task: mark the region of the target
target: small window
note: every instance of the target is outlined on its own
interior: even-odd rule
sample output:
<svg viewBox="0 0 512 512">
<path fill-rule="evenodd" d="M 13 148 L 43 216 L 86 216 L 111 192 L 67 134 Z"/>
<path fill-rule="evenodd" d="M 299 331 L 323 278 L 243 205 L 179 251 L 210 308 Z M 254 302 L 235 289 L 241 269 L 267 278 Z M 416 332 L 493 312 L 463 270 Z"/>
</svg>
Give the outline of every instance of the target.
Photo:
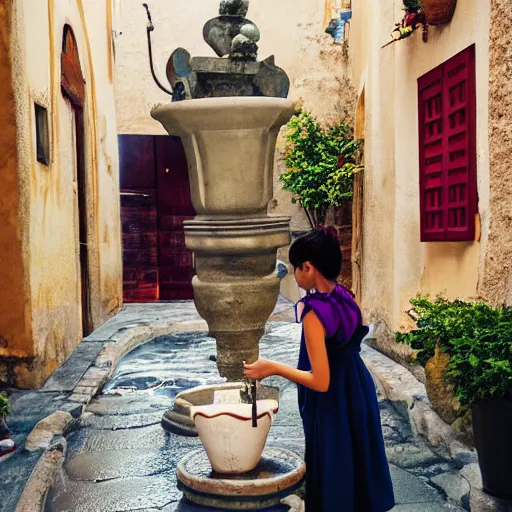
<svg viewBox="0 0 512 512">
<path fill-rule="evenodd" d="M 473 241 L 475 234 L 476 216 L 478 212 L 476 138 L 476 94 L 475 49 L 473 45 L 418 79 L 419 113 L 421 241 L 425 242 L 440 241 Z"/>
<path fill-rule="evenodd" d="M 48 125 L 48 112 L 46 108 L 40 105 L 35 104 L 36 139 L 37 160 L 47 166 L 50 164 L 49 134 Z"/>
</svg>

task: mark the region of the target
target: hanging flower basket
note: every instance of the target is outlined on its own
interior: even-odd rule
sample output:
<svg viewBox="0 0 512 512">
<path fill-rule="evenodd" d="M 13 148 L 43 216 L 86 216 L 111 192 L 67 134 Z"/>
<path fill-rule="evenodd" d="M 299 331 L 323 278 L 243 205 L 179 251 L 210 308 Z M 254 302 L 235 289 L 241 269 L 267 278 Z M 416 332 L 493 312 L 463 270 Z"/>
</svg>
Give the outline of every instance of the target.
<svg viewBox="0 0 512 512">
<path fill-rule="evenodd" d="M 445 25 L 449 23 L 453 17 L 457 2 L 457 0 L 422 0 L 422 9 L 427 21 L 428 25 Z"/>
</svg>

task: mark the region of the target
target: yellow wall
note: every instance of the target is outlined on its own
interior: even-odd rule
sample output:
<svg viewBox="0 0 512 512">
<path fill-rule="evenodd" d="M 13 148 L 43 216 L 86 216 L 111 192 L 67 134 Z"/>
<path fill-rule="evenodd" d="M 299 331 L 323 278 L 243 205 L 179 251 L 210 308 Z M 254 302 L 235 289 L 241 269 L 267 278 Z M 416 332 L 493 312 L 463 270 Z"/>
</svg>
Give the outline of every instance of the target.
<svg viewBox="0 0 512 512">
<path fill-rule="evenodd" d="M 2 128 L 0 132 L 0 168 L 2 178 L 0 182 L 0 311 L 2 315 L 2 328 L 0 332 L 0 357 L 11 354 L 21 358 L 32 355 L 30 324 L 27 317 L 24 286 L 26 269 L 22 260 L 23 234 L 20 224 L 20 191 L 18 173 L 16 114 L 14 95 L 10 43 L 13 31 L 12 23 L 13 19 L 12 10 L 14 0 L 0 0 L 0 84 L 0 117 Z M 14 348 L 10 342 L 14 338 L 20 341 Z M 0 380 L 6 372 L 0 365 Z"/>
<path fill-rule="evenodd" d="M 431 27 L 428 44 L 422 43 L 420 30 L 410 38 L 381 49 L 390 39 L 390 32 L 403 15 L 401 0 L 377 3 L 372 0 L 352 0 L 353 12 L 350 47 L 354 84 L 358 91 L 365 90 L 365 179 L 363 265 L 363 306 L 370 321 L 381 320 L 392 330 L 408 326 L 406 313 L 409 299 L 419 292 L 433 295 L 444 293 L 450 297 L 472 298 L 477 296 L 488 232 L 489 208 L 488 111 L 488 42 L 490 9 L 489 1 L 459 0 L 453 21 L 446 27 Z M 481 242 L 465 243 L 420 243 L 419 216 L 417 78 L 472 44 L 476 44 L 477 90 L 477 146 L 479 209 L 482 220 Z"/>
<path fill-rule="evenodd" d="M 11 292 L 14 296 L 22 294 L 28 311 L 26 318 L 32 332 L 11 336 L 7 341 L 7 355 L 15 355 L 19 347 L 29 347 L 28 351 L 35 359 L 28 364 L 19 364 L 13 369 L 18 386 L 39 386 L 55 368 L 69 356 L 82 337 L 80 295 L 80 270 L 78 258 L 78 223 L 75 146 L 72 109 L 61 93 L 61 68 L 60 63 L 64 25 L 69 23 L 76 37 L 82 70 L 86 82 L 85 123 L 85 154 L 86 164 L 89 266 L 93 324 L 96 328 L 120 307 L 122 294 L 117 141 L 113 84 L 109 72 L 110 47 L 108 24 L 108 0 L 71 0 L 64 2 L 53 0 L 16 0 L 13 15 L 13 35 L 11 42 L 13 60 L 17 134 L 17 146 L 20 199 L 20 229 L 25 234 L 21 258 L 25 266 L 25 276 Z M 48 167 L 36 160 L 34 101 L 47 107 L 50 121 L 51 162 Z M 4 327 L 4 312 L 0 309 L 0 336 Z"/>
</svg>

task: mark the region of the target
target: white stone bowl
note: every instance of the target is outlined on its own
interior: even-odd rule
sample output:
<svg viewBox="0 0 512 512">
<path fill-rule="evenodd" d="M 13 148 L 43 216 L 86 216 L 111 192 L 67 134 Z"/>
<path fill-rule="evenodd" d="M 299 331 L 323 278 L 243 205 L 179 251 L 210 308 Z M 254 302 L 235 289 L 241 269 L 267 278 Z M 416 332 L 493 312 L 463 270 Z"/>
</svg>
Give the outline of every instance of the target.
<svg viewBox="0 0 512 512">
<path fill-rule="evenodd" d="M 260 460 L 273 419 L 273 415 L 278 412 L 278 402 L 274 400 L 257 400 L 257 408 L 258 424 L 255 429 L 252 425 L 252 404 L 215 404 L 191 407 L 191 417 L 195 423 L 200 439 L 205 449 L 213 469 L 216 473 L 229 474 L 239 474 L 249 472 L 257 466 Z"/>
</svg>

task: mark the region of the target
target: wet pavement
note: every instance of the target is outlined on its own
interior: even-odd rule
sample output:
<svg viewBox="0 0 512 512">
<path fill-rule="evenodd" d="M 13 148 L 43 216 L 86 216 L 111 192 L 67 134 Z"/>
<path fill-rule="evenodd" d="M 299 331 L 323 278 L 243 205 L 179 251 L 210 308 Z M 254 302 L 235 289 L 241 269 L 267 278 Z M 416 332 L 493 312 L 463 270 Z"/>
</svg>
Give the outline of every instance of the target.
<svg viewBox="0 0 512 512">
<path fill-rule="evenodd" d="M 64 466 L 47 498 L 46 512 L 126 512 L 131 511 L 196 512 L 210 510 L 185 503 L 177 486 L 175 471 L 178 461 L 188 452 L 201 446 L 199 439 L 182 437 L 165 432 L 160 425 L 161 416 L 177 393 L 194 386 L 220 382 L 214 360 L 215 342 L 204 333 L 189 332 L 173 335 L 161 336 L 135 349 L 123 359 L 101 395 L 90 403 L 76 430 L 67 436 L 68 449 Z M 414 437 L 408 422 L 387 402 L 381 402 L 382 423 L 395 489 L 398 512 L 462 510 L 448 504 L 442 493 L 431 484 L 434 478 L 456 468 L 435 454 L 423 443 Z M 272 378 L 267 381 L 281 387 L 281 407 L 269 435 L 268 445 L 287 448 L 303 456 L 303 435 L 296 403 L 296 387 L 280 378 Z M 261 344 L 261 355 L 293 365 L 297 359 L 300 326 L 289 323 L 270 323 Z M 333 504 L 333 512 L 343 510 L 342 504 Z M 274 511 L 288 510 L 284 505 Z"/>
</svg>

